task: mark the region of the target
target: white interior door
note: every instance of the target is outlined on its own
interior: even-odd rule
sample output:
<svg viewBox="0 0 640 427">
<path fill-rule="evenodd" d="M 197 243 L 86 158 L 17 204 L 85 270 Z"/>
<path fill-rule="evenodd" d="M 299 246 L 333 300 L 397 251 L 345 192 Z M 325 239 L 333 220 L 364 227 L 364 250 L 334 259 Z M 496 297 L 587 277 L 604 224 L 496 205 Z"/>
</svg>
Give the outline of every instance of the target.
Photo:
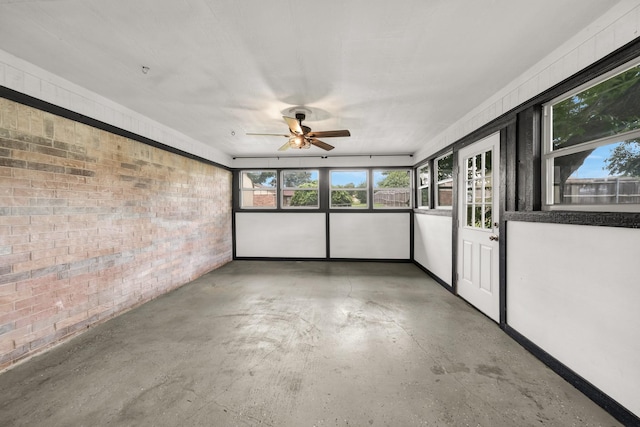
<svg viewBox="0 0 640 427">
<path fill-rule="evenodd" d="M 459 158 L 458 200 L 459 214 L 458 234 L 457 291 L 459 295 L 492 319 L 499 323 L 499 235 L 498 231 L 499 195 L 499 156 L 500 134 L 496 133 L 459 151 Z"/>
</svg>

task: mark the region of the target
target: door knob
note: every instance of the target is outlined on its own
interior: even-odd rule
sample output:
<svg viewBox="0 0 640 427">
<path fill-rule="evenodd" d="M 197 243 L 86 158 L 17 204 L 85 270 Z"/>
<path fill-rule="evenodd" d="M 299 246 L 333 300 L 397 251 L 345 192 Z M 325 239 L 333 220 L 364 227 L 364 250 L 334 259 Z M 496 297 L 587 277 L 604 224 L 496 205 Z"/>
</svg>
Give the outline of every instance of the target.
<svg viewBox="0 0 640 427">
<path fill-rule="evenodd" d="M 489 240 L 494 241 L 498 241 L 499 239 L 500 238 L 496 235 L 491 235 L 490 237 L 489 235 Z"/>
</svg>

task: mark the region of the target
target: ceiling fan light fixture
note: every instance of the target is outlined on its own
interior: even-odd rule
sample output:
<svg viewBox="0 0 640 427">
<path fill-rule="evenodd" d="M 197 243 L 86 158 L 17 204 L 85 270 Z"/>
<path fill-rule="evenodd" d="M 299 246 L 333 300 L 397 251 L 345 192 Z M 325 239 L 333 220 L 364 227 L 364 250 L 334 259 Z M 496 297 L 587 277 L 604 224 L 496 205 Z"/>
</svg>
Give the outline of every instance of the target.
<svg viewBox="0 0 640 427">
<path fill-rule="evenodd" d="M 307 149 L 311 146 L 310 142 L 305 139 L 303 135 L 298 135 L 290 139 L 289 143 L 292 148 L 303 149 Z"/>
<path fill-rule="evenodd" d="M 277 151 L 284 151 L 288 149 L 309 149 L 312 145 L 324 150 L 329 151 L 335 148 L 335 147 L 320 140 L 317 138 L 340 137 L 347 137 L 351 136 L 350 132 L 346 130 L 312 131 L 310 127 L 303 125 L 302 122 L 306 117 L 305 113 L 297 111 L 295 114 L 296 118 L 287 116 L 283 116 L 284 121 L 286 122 L 289 128 L 289 134 L 255 133 L 247 133 L 247 135 L 267 135 L 288 137 L 288 140 Z"/>
</svg>

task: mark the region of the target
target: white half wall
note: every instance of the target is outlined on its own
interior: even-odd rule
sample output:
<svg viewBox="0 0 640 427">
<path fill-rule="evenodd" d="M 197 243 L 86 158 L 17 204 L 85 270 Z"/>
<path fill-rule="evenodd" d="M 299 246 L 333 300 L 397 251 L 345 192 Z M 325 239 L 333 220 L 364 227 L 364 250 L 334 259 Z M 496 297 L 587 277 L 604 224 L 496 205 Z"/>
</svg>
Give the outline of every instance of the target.
<svg viewBox="0 0 640 427">
<path fill-rule="evenodd" d="M 410 213 L 405 212 L 397 213 L 330 213 L 330 258 L 379 259 L 395 259 L 410 260 Z"/>
<path fill-rule="evenodd" d="M 640 259 L 640 229 L 518 222 L 508 222 L 507 227 L 508 232 L 507 253 L 507 324 L 635 414 L 640 416 L 640 281 L 638 266 Z"/>
<path fill-rule="evenodd" d="M 236 256 L 241 257 L 307 258 L 326 258 L 326 217 L 324 213 L 287 213 L 281 212 L 267 213 L 261 212 L 240 212 L 235 214 Z"/>
<path fill-rule="evenodd" d="M 452 285 L 452 218 L 448 216 L 444 216 L 423 214 L 414 214 L 414 260 L 422 266 L 427 269 L 449 285 Z"/>
</svg>

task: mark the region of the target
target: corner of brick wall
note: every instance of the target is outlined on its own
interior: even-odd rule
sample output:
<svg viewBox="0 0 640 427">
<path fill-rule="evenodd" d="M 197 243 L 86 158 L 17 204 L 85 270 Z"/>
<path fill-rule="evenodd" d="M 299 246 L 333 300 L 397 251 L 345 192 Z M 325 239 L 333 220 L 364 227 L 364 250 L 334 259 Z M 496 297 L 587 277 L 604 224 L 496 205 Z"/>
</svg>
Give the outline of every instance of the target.
<svg viewBox="0 0 640 427">
<path fill-rule="evenodd" d="M 109 318 L 178 287 L 230 261 L 232 256 L 231 225 L 231 172 L 0 98 L 0 370 Z"/>
</svg>

